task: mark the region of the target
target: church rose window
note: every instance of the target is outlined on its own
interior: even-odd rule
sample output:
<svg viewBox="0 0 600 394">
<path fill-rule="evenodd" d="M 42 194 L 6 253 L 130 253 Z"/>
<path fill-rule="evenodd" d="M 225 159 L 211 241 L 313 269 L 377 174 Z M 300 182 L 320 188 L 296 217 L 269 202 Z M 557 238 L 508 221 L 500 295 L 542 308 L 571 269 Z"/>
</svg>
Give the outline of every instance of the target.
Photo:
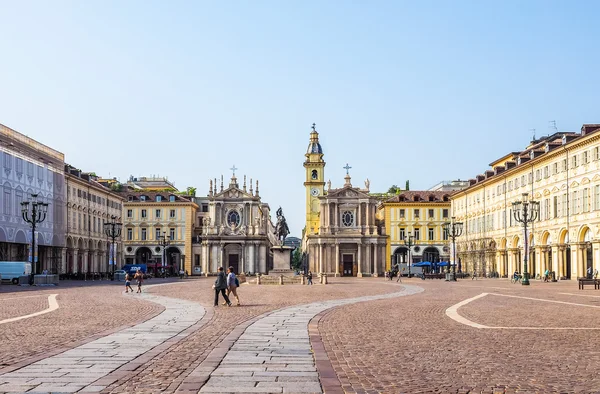
<svg viewBox="0 0 600 394">
<path fill-rule="evenodd" d="M 236 227 L 239 225 L 240 221 L 240 216 L 238 212 L 236 211 L 230 211 L 227 216 L 227 223 L 229 226 L 233 226 L 232 225 Z"/>
<path fill-rule="evenodd" d="M 354 216 L 352 212 L 350 211 L 344 211 L 342 214 L 342 224 L 347 227 L 349 227 L 353 225 L 354 220 Z"/>
</svg>

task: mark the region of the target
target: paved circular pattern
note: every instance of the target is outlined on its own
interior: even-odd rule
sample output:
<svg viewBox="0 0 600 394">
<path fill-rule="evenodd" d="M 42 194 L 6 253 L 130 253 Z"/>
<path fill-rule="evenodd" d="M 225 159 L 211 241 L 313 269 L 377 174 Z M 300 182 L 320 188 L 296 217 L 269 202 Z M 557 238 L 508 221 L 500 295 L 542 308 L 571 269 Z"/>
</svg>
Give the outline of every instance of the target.
<svg viewBox="0 0 600 394">
<path fill-rule="evenodd" d="M 344 306 L 331 311 L 321 319 L 319 327 L 327 353 L 345 391 L 349 393 L 406 393 L 425 392 L 472 393 L 521 392 L 597 392 L 600 387 L 600 376 L 597 372 L 600 356 L 595 348 L 597 332 L 586 330 L 486 330 L 466 326 L 446 317 L 445 310 L 450 306 L 484 292 L 496 291 L 500 293 L 544 299 L 558 299 L 568 302 L 595 304 L 576 296 L 556 295 L 560 290 L 576 287 L 577 283 L 535 284 L 526 289 L 498 280 L 489 280 L 471 284 L 436 281 L 405 281 L 423 286 L 427 291 L 412 297 Z M 575 326 L 585 326 L 587 321 L 597 322 L 600 310 L 585 307 L 583 313 L 573 312 L 570 306 L 512 298 L 508 305 L 504 303 L 506 297 L 486 296 L 465 307 L 464 312 L 475 320 L 498 326 L 510 324 L 513 311 L 518 319 L 511 323 L 523 325 L 555 325 L 567 321 Z"/>
</svg>

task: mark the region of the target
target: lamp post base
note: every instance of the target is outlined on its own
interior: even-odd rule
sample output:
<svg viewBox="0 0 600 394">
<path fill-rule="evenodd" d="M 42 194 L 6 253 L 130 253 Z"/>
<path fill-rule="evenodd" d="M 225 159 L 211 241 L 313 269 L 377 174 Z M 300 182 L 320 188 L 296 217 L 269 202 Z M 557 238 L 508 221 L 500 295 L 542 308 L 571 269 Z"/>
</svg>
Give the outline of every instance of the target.
<svg viewBox="0 0 600 394">
<path fill-rule="evenodd" d="M 449 273 L 446 273 L 446 279 L 444 280 L 449 281 L 456 281 L 456 278 L 455 273 L 451 272 L 447 272 Z"/>
</svg>

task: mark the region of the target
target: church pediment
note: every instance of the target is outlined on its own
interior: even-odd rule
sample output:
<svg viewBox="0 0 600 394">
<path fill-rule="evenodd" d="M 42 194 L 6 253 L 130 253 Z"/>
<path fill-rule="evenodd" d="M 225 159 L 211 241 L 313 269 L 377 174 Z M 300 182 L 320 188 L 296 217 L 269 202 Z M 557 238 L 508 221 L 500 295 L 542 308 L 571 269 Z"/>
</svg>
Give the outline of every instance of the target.
<svg viewBox="0 0 600 394">
<path fill-rule="evenodd" d="M 330 190 L 327 195 L 328 198 L 369 198 L 368 194 L 354 188 L 347 187 L 345 188 Z"/>
<path fill-rule="evenodd" d="M 236 199 L 236 200 L 243 199 L 253 200 L 256 198 L 254 196 L 236 187 L 230 187 L 215 195 L 213 198 L 217 200 Z"/>
</svg>

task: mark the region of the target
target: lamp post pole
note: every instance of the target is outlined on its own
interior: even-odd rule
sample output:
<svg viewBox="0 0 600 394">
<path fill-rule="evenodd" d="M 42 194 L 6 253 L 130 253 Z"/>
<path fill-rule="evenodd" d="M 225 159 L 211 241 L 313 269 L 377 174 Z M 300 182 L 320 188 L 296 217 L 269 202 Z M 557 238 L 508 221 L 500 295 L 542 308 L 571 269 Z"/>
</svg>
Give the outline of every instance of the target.
<svg viewBox="0 0 600 394">
<path fill-rule="evenodd" d="M 456 246 L 455 242 L 456 238 L 462 236 L 463 226 L 463 222 L 455 222 L 455 217 L 451 217 L 451 222 L 447 222 L 443 224 L 444 231 L 448 237 L 452 239 L 453 249 L 452 274 L 450 278 L 451 281 L 456 281 Z"/>
<path fill-rule="evenodd" d="M 170 245 L 170 237 L 166 237 L 166 231 L 163 231 L 163 235 L 162 236 L 159 240 L 159 245 L 162 246 L 163 251 L 162 249 L 163 258 L 161 266 L 163 267 L 163 274 L 166 261 L 166 247 Z"/>
<path fill-rule="evenodd" d="M 408 247 L 409 262 L 408 260 L 408 276 L 410 279 L 411 275 L 411 249 L 414 244 L 413 240 L 414 238 L 411 232 L 408 232 L 408 233 L 404 240 L 404 244 Z"/>
<path fill-rule="evenodd" d="M 539 217 L 539 202 L 537 201 L 529 200 L 528 193 L 522 193 L 522 201 L 516 201 L 512 203 L 513 209 L 513 215 L 516 221 L 522 223 L 524 227 L 524 261 L 522 285 L 530 285 L 529 281 L 528 264 L 528 238 L 527 227 L 529 223 L 533 223 Z"/>
<path fill-rule="evenodd" d="M 110 257 L 111 253 L 109 251 L 109 264 L 113 263 L 111 271 L 112 273 L 111 278 L 114 282 L 114 273 L 115 269 L 117 252 L 115 244 L 116 238 L 120 237 L 122 227 L 122 223 L 116 222 L 116 216 L 113 215 L 110 222 L 106 222 L 104 225 L 104 229 L 107 236 L 112 239 L 112 262 Z"/>
<path fill-rule="evenodd" d="M 36 240 L 35 236 L 36 228 L 36 224 L 42 223 L 46 219 L 48 206 L 50 204 L 37 200 L 38 194 L 31 194 L 32 202 L 27 201 L 21 202 L 22 209 L 21 209 L 23 220 L 32 226 L 31 256 L 32 268 L 30 278 L 30 284 L 33 284 L 33 280 L 34 276 L 37 272 Z M 29 209 L 31 203 L 31 213 Z"/>
</svg>

